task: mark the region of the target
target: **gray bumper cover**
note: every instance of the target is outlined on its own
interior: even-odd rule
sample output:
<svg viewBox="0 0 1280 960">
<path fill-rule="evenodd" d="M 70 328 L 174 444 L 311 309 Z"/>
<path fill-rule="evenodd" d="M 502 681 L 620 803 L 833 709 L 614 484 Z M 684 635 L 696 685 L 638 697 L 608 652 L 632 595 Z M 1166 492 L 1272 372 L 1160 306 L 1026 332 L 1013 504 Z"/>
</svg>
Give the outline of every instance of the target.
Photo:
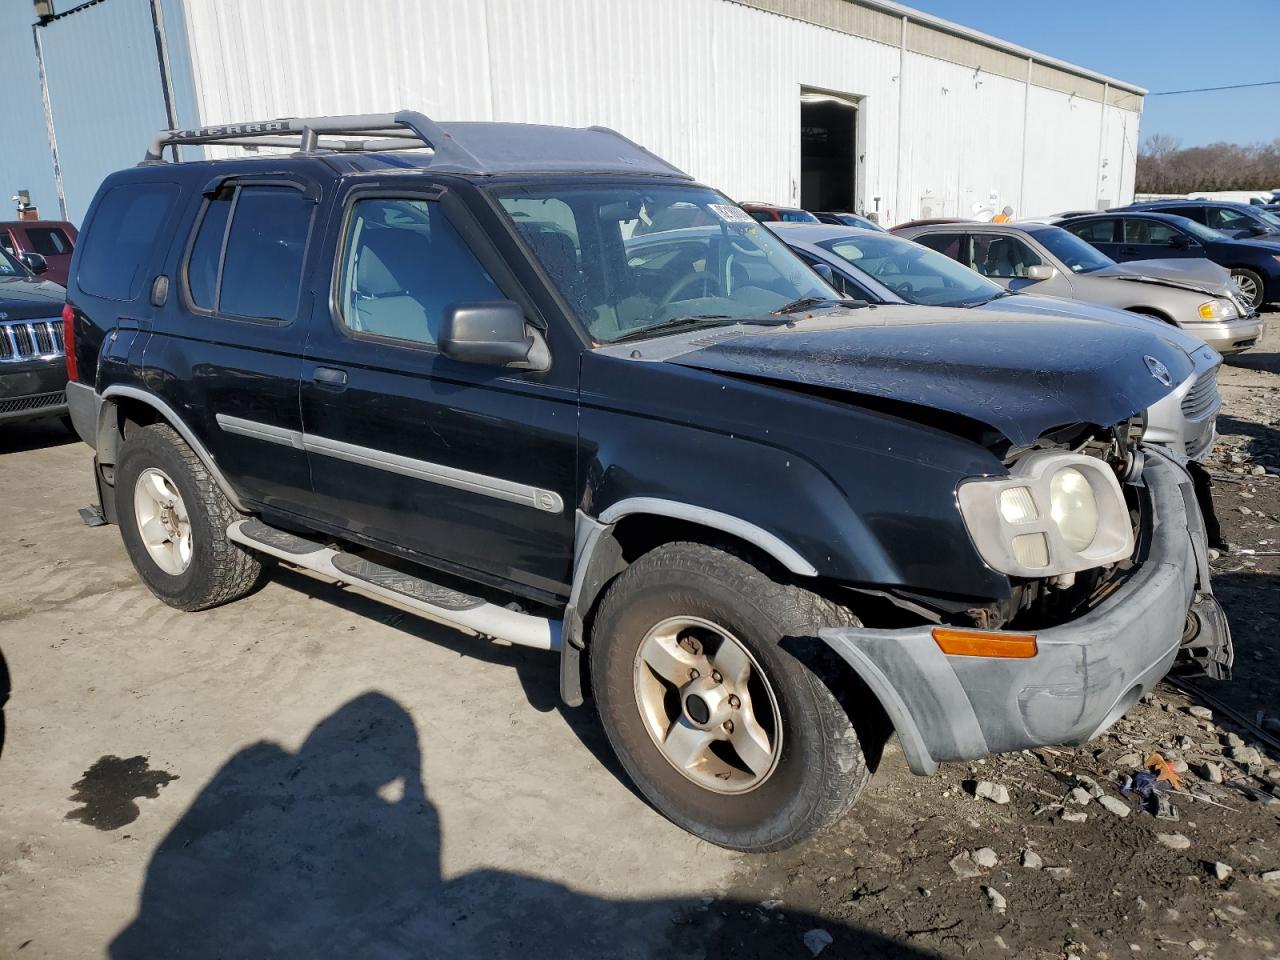
<svg viewBox="0 0 1280 960">
<path fill-rule="evenodd" d="M 1101 734 L 1168 672 L 1179 650 L 1188 611 L 1198 590 L 1209 590 L 1204 531 L 1189 477 L 1181 467 L 1158 455 L 1149 455 L 1143 477 L 1148 488 L 1153 523 L 1148 559 L 1120 588 L 1090 612 L 1067 624 L 1037 632 L 1038 654 L 1022 660 L 948 656 L 937 647 L 928 626 L 905 629 L 832 628 L 821 631 L 821 637 L 857 671 L 885 708 L 897 732 L 911 769 L 918 774 L 934 773 L 939 761 L 973 759 L 989 754 L 1049 744 L 1079 744 Z"/>
</svg>

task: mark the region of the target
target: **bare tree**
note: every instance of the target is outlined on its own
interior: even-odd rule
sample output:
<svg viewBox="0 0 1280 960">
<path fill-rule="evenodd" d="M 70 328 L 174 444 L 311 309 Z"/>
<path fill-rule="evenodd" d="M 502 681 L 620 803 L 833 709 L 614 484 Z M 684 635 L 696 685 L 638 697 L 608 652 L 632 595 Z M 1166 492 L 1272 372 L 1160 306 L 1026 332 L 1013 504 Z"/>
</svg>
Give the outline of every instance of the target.
<svg viewBox="0 0 1280 960">
<path fill-rule="evenodd" d="M 1136 189 L 1144 193 L 1184 193 L 1203 190 L 1266 190 L 1280 188 L 1280 139 L 1267 144 L 1244 145 L 1221 143 L 1184 149 L 1176 138 L 1161 133 L 1147 138 L 1137 159 Z"/>
</svg>

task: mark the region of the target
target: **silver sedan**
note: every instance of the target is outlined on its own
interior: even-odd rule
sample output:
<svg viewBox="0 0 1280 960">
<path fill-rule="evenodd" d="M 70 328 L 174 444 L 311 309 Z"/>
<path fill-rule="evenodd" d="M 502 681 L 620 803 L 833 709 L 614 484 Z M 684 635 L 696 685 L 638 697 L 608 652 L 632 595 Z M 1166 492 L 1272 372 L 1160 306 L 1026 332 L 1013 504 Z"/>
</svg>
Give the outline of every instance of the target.
<svg viewBox="0 0 1280 960">
<path fill-rule="evenodd" d="M 1253 347 L 1262 332 L 1262 320 L 1242 296 L 1225 268 L 1203 259 L 1149 260 L 1118 263 L 1066 230 L 1048 224 L 1030 223 L 993 224 L 963 222 L 902 228 L 893 233 L 937 250 L 1013 292 L 1068 298 L 1145 314 L 1174 323 L 1228 356 Z"/>
<path fill-rule="evenodd" d="M 1146 441 L 1166 445 L 1178 455 L 1199 461 L 1213 448 L 1216 418 L 1221 404 L 1216 380 L 1223 357 L 1207 344 L 1170 323 L 1124 311 L 1056 297 L 1016 295 L 931 249 L 892 234 L 831 225 L 771 223 L 767 226 L 843 295 L 876 303 L 912 303 L 1000 312 L 1022 319 L 1029 315 L 1099 319 L 1153 330 L 1191 357 L 1195 371 L 1171 393 L 1147 410 Z"/>
</svg>

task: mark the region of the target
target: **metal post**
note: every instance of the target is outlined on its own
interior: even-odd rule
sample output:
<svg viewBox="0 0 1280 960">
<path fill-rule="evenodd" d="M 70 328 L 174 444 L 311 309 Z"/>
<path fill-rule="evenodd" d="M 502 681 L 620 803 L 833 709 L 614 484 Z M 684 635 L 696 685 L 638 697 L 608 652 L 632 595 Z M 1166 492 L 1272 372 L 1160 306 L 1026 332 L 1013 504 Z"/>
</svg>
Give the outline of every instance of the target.
<svg viewBox="0 0 1280 960">
<path fill-rule="evenodd" d="M 161 0 L 149 0 L 157 53 L 157 60 L 161 78 L 162 93 L 165 107 L 167 125 L 171 129 L 177 128 L 179 124 L 176 114 L 170 62 Z M 181 161 L 179 145 L 173 145 L 174 161 Z"/>
<path fill-rule="evenodd" d="M 902 199 L 903 139 L 905 100 L 905 81 L 904 74 L 907 34 L 909 18 L 905 15 L 901 19 L 898 84 L 899 88 L 897 127 L 895 206 L 891 216 L 897 222 L 903 222 L 902 212 L 904 208 Z"/>
<path fill-rule="evenodd" d="M 60 212 L 60 218 L 65 221 L 69 219 L 65 197 L 54 120 L 49 97 L 41 39 L 42 22 L 32 26 L 41 95 L 55 181 L 55 186 Z"/>
<path fill-rule="evenodd" d="M 1022 136 L 1021 170 L 1017 216 L 1024 216 L 1028 214 L 1025 199 L 1025 191 L 1027 168 L 1027 156 L 1029 113 L 1029 98 L 1032 80 L 1033 59 L 1028 56 L 1024 94 L 1024 110 Z"/>
</svg>

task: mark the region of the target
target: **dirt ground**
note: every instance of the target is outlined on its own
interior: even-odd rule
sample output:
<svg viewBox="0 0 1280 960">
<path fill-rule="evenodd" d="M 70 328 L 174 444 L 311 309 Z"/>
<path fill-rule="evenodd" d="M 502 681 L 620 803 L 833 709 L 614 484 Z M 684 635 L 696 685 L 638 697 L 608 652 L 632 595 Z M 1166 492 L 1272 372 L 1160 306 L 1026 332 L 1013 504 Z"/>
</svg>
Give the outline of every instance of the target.
<svg viewBox="0 0 1280 960">
<path fill-rule="evenodd" d="M 533 651 L 484 645 L 290 571 L 242 602 L 194 616 L 158 604 L 134 577 L 114 529 L 86 529 L 74 511 L 92 500 L 88 450 L 51 426 L 14 428 L 0 440 L 0 545 L 6 557 L 0 639 L 15 685 L 0 772 L 0 957 L 330 957 L 783 958 L 1071 957 L 1280 958 L 1280 879 L 1262 879 L 1280 867 L 1280 750 L 1280 672 L 1278 558 L 1241 553 L 1280 548 L 1280 328 L 1225 369 L 1214 497 L 1232 549 L 1215 559 L 1215 586 L 1231 620 L 1238 652 L 1234 679 L 1181 690 L 1167 684 L 1096 743 L 950 765 L 930 779 L 911 777 L 894 743 L 854 812 L 828 834 L 781 855 L 734 856 L 684 835 L 646 807 L 623 780 L 589 711 L 558 708 L 555 660 Z M 1118 787 L 1154 750 L 1190 767 L 1158 818 Z M 979 779 L 1007 789 L 1004 805 L 971 795 Z"/>
</svg>

